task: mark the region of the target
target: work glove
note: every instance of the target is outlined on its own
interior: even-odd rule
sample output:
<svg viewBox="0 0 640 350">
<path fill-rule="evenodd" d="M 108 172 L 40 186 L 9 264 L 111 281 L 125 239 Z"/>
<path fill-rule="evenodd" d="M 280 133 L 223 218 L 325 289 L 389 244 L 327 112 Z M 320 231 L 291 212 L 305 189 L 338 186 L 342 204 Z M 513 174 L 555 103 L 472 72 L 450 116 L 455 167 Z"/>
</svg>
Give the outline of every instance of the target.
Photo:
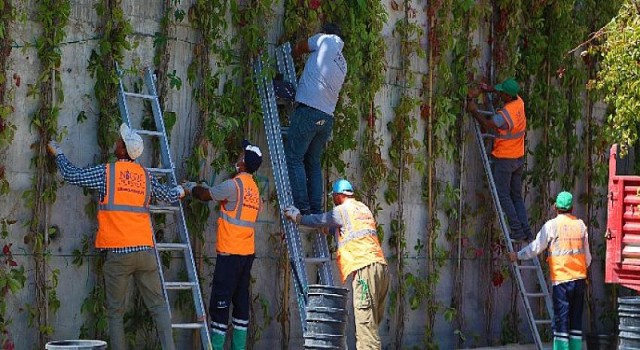
<svg viewBox="0 0 640 350">
<path fill-rule="evenodd" d="M 55 157 L 56 156 L 63 153 L 61 148 L 56 141 L 52 140 L 50 140 L 47 145 L 47 152 L 51 155 Z"/>
<path fill-rule="evenodd" d="M 284 215 L 287 219 L 296 223 L 300 223 L 301 218 L 301 214 L 299 209 L 298 209 L 294 206 L 290 206 L 284 209 Z"/>
<path fill-rule="evenodd" d="M 191 194 L 194 187 L 198 186 L 199 185 L 195 182 L 187 181 L 188 182 L 183 182 L 181 185 L 184 190 L 186 193 L 187 194 Z"/>
</svg>

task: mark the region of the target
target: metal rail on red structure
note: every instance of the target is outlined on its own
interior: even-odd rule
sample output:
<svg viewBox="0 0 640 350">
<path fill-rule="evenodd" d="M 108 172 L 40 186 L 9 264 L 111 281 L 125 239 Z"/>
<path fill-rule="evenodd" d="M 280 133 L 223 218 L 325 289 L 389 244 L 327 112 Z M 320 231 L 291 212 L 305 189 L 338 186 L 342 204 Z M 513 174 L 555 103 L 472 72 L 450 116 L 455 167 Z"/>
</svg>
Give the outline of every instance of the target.
<svg viewBox="0 0 640 350">
<path fill-rule="evenodd" d="M 617 175 L 618 145 L 611 146 L 609 162 L 608 203 L 607 229 L 605 236 L 607 241 L 606 254 L 605 282 L 619 284 L 640 292 L 640 176 L 630 175 Z"/>
</svg>

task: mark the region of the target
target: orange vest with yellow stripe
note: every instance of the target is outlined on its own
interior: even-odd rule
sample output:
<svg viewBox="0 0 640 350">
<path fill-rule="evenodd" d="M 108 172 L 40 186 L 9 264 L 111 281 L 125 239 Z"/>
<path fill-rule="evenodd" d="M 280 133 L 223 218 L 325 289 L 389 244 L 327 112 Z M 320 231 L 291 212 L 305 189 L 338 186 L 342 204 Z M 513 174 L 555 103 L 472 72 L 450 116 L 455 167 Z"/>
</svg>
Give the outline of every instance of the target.
<svg viewBox="0 0 640 350">
<path fill-rule="evenodd" d="M 254 241 L 255 229 L 254 227 L 258 216 L 260 205 L 260 197 L 258 187 L 250 174 L 246 173 L 239 173 L 233 180 L 236 187 L 237 195 L 236 207 L 229 211 L 226 207 L 226 203 L 222 203 L 220 216 L 218 219 L 217 252 L 221 253 L 241 255 L 250 255 L 255 253 L 255 245 Z"/>
<path fill-rule="evenodd" d="M 551 280 L 554 282 L 568 281 L 586 278 L 587 274 L 586 251 L 584 245 L 584 239 L 583 224 L 581 220 L 572 215 L 566 214 L 558 216 L 556 220 L 556 236 L 550 243 L 548 251 L 549 255 L 547 260 L 550 267 Z"/>
<path fill-rule="evenodd" d="M 142 246 L 154 247 L 149 210 L 148 209 L 151 194 L 149 179 L 146 170 L 138 164 L 132 162 L 118 161 L 118 162 L 106 164 L 106 189 L 104 198 L 100 201 L 98 211 L 98 230 L 95 242 L 96 248 L 118 248 Z"/>
<path fill-rule="evenodd" d="M 517 99 L 509 102 L 501 109 L 497 113 L 501 115 L 508 127 L 507 129 L 498 129 L 493 148 L 492 155 L 497 158 L 512 159 L 523 157 L 525 152 L 524 147 L 524 141 L 526 129 L 526 118 L 525 113 L 524 102 L 518 95 Z"/>
<path fill-rule="evenodd" d="M 386 261 L 378 239 L 376 223 L 372 213 L 366 205 L 354 199 L 348 199 L 339 206 L 337 208 L 343 224 L 339 231 L 337 240 L 338 244 L 337 261 L 343 283 L 352 272 L 369 265 L 378 262 L 386 265 Z"/>
</svg>

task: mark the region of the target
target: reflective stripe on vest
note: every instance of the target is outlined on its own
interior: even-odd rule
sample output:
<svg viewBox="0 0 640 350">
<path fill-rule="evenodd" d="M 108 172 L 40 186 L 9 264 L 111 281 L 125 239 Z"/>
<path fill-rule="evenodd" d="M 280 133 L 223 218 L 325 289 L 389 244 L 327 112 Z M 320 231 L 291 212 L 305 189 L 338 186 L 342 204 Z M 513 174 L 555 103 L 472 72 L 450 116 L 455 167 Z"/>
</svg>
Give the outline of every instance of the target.
<svg viewBox="0 0 640 350">
<path fill-rule="evenodd" d="M 551 280 L 555 282 L 567 281 L 586 278 L 587 267 L 586 260 L 586 250 L 584 243 L 583 222 L 572 215 L 566 214 L 560 214 L 554 221 L 555 238 L 550 242 L 548 253 L 548 261 L 550 269 Z"/>
<path fill-rule="evenodd" d="M 498 112 L 503 118 L 508 128 L 506 129 L 498 129 L 492 153 L 493 157 L 505 159 L 515 159 L 524 156 L 524 139 L 526 132 L 526 119 L 524 107 L 524 102 L 519 96 L 514 100 L 509 102 L 501 109 Z"/>
<path fill-rule="evenodd" d="M 148 208 L 151 195 L 151 186 L 149 176 L 146 170 L 138 164 L 132 162 L 118 161 L 119 162 L 106 164 L 105 174 L 106 180 L 106 192 L 98 207 L 98 231 L 96 235 L 95 246 L 99 248 L 121 248 L 141 246 L 154 246 L 150 217 Z"/>
<path fill-rule="evenodd" d="M 232 210 L 226 210 L 226 203 L 222 203 L 220 214 L 218 218 L 218 237 L 216 249 L 218 253 L 234 254 L 241 255 L 249 255 L 255 253 L 255 244 L 254 240 L 255 230 L 255 223 L 257 219 L 260 203 L 260 199 L 259 190 L 252 176 L 247 173 L 239 173 L 233 180 L 236 190 L 237 198 L 236 207 Z"/>
<path fill-rule="evenodd" d="M 347 279 L 349 274 L 361 268 L 377 262 L 387 264 L 377 236 L 376 223 L 372 213 L 364 204 L 353 199 L 349 199 L 336 208 L 341 216 L 342 226 L 339 231 L 337 239 L 338 248 L 337 255 L 337 262 L 343 282 Z"/>
</svg>

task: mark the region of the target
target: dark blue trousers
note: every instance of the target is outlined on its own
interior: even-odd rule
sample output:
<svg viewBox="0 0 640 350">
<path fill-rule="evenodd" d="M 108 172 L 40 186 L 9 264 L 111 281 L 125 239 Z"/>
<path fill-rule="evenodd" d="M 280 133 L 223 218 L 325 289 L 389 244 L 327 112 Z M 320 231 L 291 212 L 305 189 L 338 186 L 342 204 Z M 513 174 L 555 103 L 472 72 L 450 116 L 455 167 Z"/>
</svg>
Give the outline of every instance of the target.
<svg viewBox="0 0 640 350">
<path fill-rule="evenodd" d="M 554 311 L 553 328 L 555 337 L 568 339 L 570 335 L 573 337 L 582 337 L 582 322 L 583 306 L 585 290 L 585 279 L 576 280 L 562 283 L 553 286 L 553 301 Z"/>
<path fill-rule="evenodd" d="M 246 329 L 248 325 L 250 305 L 250 299 L 249 290 L 251 275 L 251 268 L 255 255 L 221 255 L 219 254 L 216 259 L 216 264 L 214 272 L 211 297 L 209 307 L 212 331 L 224 334 L 227 328 L 230 306 L 233 305 L 233 324 L 235 328 L 242 328 Z"/>
</svg>

